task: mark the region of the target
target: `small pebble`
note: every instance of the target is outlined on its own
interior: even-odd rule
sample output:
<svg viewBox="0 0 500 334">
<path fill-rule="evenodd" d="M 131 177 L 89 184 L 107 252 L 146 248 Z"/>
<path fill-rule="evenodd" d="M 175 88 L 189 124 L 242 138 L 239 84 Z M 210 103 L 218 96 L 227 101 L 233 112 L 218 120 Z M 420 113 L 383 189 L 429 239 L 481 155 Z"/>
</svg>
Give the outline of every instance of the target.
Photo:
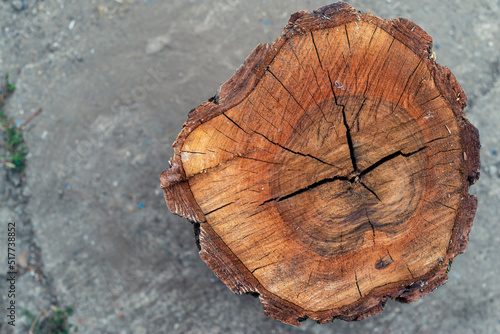
<svg viewBox="0 0 500 334">
<path fill-rule="evenodd" d="M 497 166 L 493 165 L 489 167 L 490 174 L 493 176 L 498 176 L 498 170 Z"/>
<path fill-rule="evenodd" d="M 54 52 L 59 50 L 59 46 L 60 46 L 58 42 L 53 42 L 55 43 L 52 43 L 48 45 L 48 49 L 50 52 Z"/>
<path fill-rule="evenodd" d="M 25 1 L 19 0 L 12 0 L 10 1 L 12 6 L 16 11 L 20 11 L 27 7 L 26 6 Z"/>
<path fill-rule="evenodd" d="M 11 181 L 14 186 L 17 187 L 21 185 L 21 181 L 20 177 L 16 174 L 13 174 L 10 178 Z"/>
</svg>

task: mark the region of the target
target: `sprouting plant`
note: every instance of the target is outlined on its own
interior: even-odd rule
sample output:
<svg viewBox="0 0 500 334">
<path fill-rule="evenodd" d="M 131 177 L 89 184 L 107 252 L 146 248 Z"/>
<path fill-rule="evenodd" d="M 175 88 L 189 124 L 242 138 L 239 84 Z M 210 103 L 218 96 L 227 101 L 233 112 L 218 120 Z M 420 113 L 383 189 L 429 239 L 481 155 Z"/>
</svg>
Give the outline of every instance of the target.
<svg viewBox="0 0 500 334">
<path fill-rule="evenodd" d="M 8 72 L 5 76 L 5 82 L 6 90 L 11 93 L 13 93 L 16 89 L 16 87 L 9 81 L 10 75 Z"/>
<path fill-rule="evenodd" d="M 72 331 L 74 333 L 78 332 L 78 327 L 68 322 L 68 317 L 72 315 L 73 311 L 72 307 L 67 307 L 63 310 L 57 307 L 53 306 L 49 312 L 44 312 L 42 311 L 36 316 L 27 310 L 23 310 L 22 314 L 28 318 L 28 326 L 32 333 L 49 334 L 68 334 Z"/>
<path fill-rule="evenodd" d="M 6 148 L 6 153 L 0 157 L 4 165 L 18 172 L 22 172 L 24 169 L 26 157 L 28 153 L 24 141 L 20 128 L 15 125 L 12 119 L 8 117 L 2 109 L 5 105 L 5 101 L 17 88 L 9 81 L 10 75 L 6 73 L 4 83 L 0 87 L 0 134 L 2 134 L 5 142 L 0 144 Z"/>
</svg>

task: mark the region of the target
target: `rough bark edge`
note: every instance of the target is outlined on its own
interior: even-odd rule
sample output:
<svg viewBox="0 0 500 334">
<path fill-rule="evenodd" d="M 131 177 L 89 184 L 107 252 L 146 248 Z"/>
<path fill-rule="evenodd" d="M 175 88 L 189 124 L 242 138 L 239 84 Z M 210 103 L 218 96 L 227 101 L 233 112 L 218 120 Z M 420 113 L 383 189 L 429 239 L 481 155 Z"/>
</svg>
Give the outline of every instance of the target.
<svg viewBox="0 0 500 334">
<path fill-rule="evenodd" d="M 390 299 L 408 303 L 418 299 L 432 291 L 447 281 L 447 274 L 455 256 L 464 252 L 468 242 L 468 237 L 477 206 L 477 199 L 469 194 L 469 186 L 479 178 L 479 137 L 477 129 L 466 120 L 464 110 L 467 100 L 466 95 L 449 69 L 436 63 L 433 54 L 431 37 L 417 25 L 406 19 L 384 20 L 369 14 L 358 12 L 348 4 L 340 2 L 319 9 L 313 12 L 303 11 L 293 14 L 282 35 L 271 45 L 258 45 L 237 71 L 221 88 L 218 98 L 204 103 L 189 113 L 189 117 L 173 146 L 175 154 L 171 162 L 171 168 L 161 173 L 161 181 L 167 203 L 171 211 L 192 221 L 201 223 L 206 221 L 191 192 L 180 159 L 180 150 L 189 134 L 201 124 L 225 112 L 238 104 L 248 96 L 256 86 L 285 42 L 296 34 L 304 34 L 314 30 L 325 29 L 357 21 L 363 21 L 373 23 L 403 43 L 425 62 L 438 89 L 448 102 L 455 115 L 461 131 L 460 136 L 465 155 L 461 162 L 464 178 L 462 193 L 462 204 L 457 214 L 446 258 L 435 268 L 428 273 L 409 282 L 396 282 L 387 287 L 377 289 L 350 306 L 337 309 L 315 312 L 303 309 L 272 294 L 261 286 L 257 280 L 231 251 L 208 224 L 201 224 L 198 237 L 201 257 L 217 276 L 235 293 L 258 293 L 263 306 L 265 315 L 288 324 L 300 326 L 300 322 L 308 318 L 323 324 L 338 319 L 349 321 L 358 321 L 381 312 L 386 301 Z"/>
<path fill-rule="evenodd" d="M 203 213 L 196 202 L 190 188 L 184 171 L 182 165 L 180 155 L 175 155 L 170 161 L 171 167 L 160 174 L 161 187 L 164 191 L 164 196 L 168 207 L 171 212 L 187 219 L 191 221 L 200 223 L 206 221 Z"/>
<path fill-rule="evenodd" d="M 461 164 L 463 171 L 463 181 L 464 187 L 462 191 L 462 204 L 459 208 L 450 243 L 448 254 L 453 257 L 459 254 L 464 253 L 469 240 L 468 236 L 471 230 L 478 203 L 477 198 L 469 194 L 469 187 L 478 180 L 480 168 L 480 143 L 478 130 L 470 123 L 465 118 L 461 118 L 460 122 L 461 138 L 461 142 L 463 149 L 463 154 Z"/>
</svg>

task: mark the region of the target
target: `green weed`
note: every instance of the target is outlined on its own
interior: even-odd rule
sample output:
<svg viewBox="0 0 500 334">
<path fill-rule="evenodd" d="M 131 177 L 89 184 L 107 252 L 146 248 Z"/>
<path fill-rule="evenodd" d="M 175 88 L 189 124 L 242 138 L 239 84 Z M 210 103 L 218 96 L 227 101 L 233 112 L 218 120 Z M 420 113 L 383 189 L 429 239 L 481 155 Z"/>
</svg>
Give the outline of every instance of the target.
<svg viewBox="0 0 500 334">
<path fill-rule="evenodd" d="M 5 77 L 4 83 L 0 87 L 0 132 L 4 139 L 4 143 L 0 142 L 0 145 L 4 147 L 6 152 L 0 158 L 2 160 L 3 164 L 18 172 L 23 172 L 24 170 L 26 157 L 28 153 L 26 145 L 24 145 L 24 141 L 21 130 L 13 123 L 13 120 L 6 115 L 3 109 L 6 99 L 17 89 L 9 80 L 10 77 L 8 73 Z"/>
<path fill-rule="evenodd" d="M 22 315 L 28 318 L 28 326 L 32 331 L 33 333 L 44 334 L 68 334 L 72 331 L 74 333 L 78 332 L 78 327 L 68 322 L 68 317 L 72 315 L 73 311 L 72 307 L 67 307 L 63 310 L 53 306 L 50 312 L 46 315 L 43 311 L 37 316 L 36 316 L 27 310 L 22 310 Z"/>
</svg>

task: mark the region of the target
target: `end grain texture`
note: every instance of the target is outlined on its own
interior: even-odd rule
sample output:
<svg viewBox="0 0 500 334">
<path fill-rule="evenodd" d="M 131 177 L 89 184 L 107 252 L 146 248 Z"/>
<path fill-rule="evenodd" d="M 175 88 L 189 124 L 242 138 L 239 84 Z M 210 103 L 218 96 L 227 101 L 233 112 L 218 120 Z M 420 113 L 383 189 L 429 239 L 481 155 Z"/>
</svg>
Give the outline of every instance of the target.
<svg viewBox="0 0 500 334">
<path fill-rule="evenodd" d="M 175 152 L 171 166 L 160 176 L 169 210 L 194 222 L 202 259 L 234 293 L 259 293 L 266 315 L 295 326 L 308 317 L 323 324 L 338 318 L 349 321 L 359 320 L 381 312 L 388 298 L 410 303 L 446 282 L 448 270 L 455 256 L 465 251 L 477 203 L 468 188 L 479 176 L 479 134 L 464 116 L 466 96 L 450 71 L 434 62 L 431 38 L 419 27 L 406 19 L 386 20 L 358 12 L 345 3 L 339 2 L 312 12 L 299 12 L 293 15 L 282 36 L 270 45 L 259 45 L 230 80 L 223 85 L 218 96 L 192 110 L 174 146 Z"/>
</svg>

